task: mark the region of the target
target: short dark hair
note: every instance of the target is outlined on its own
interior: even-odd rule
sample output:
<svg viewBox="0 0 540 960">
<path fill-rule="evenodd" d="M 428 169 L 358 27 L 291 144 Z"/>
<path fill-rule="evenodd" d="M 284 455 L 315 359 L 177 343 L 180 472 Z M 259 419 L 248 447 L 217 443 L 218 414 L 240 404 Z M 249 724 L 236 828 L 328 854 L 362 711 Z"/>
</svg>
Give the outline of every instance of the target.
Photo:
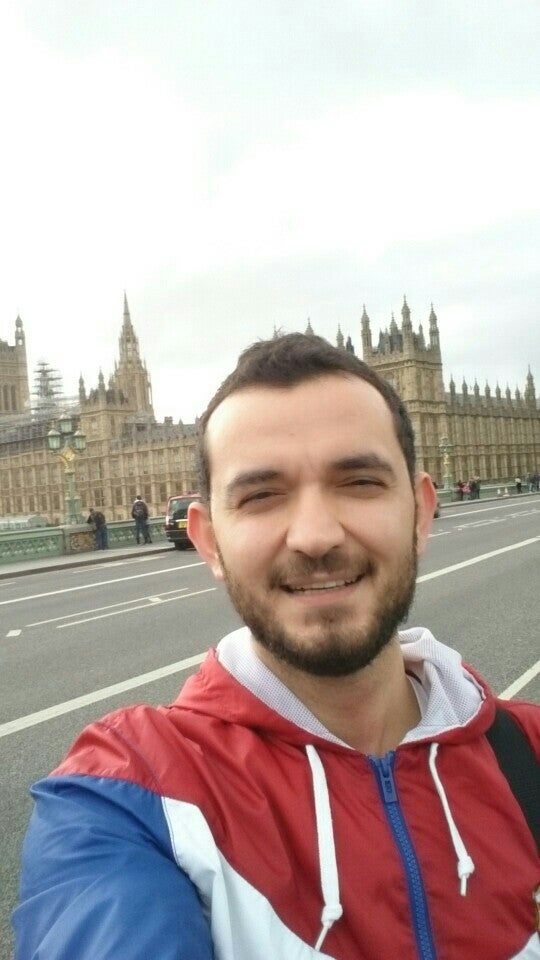
<svg viewBox="0 0 540 960">
<path fill-rule="evenodd" d="M 211 400 L 198 422 L 198 450 L 199 490 L 202 501 L 209 502 L 211 488 L 210 465 L 206 441 L 206 432 L 209 420 L 216 409 L 227 397 L 244 389 L 260 386 L 275 387 L 293 387 L 303 382 L 334 374 L 357 377 L 374 387 L 382 396 L 392 415 L 397 438 L 404 456 L 412 483 L 416 463 L 413 427 L 403 402 L 390 384 L 372 368 L 353 354 L 333 346 L 326 340 L 316 335 L 293 333 L 255 342 L 241 353 L 235 369 L 223 382 Z"/>
</svg>

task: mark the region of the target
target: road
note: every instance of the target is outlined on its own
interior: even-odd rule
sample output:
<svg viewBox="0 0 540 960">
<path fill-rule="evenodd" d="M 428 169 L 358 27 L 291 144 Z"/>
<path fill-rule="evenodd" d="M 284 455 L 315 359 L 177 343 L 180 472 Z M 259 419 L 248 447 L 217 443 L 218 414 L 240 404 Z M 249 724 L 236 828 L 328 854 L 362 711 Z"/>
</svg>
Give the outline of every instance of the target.
<svg viewBox="0 0 540 960">
<path fill-rule="evenodd" d="M 183 553 L 173 551 L 88 567 L 38 573 L 0 582 L 0 767 L 3 776 L 0 803 L 1 856 L 0 861 L 0 960 L 10 960 L 12 947 L 9 917 L 16 895 L 20 845 L 30 810 L 28 786 L 55 766 L 82 727 L 105 713 L 134 702 L 170 702 L 210 646 L 239 623 L 222 587 L 216 584 L 194 550 Z M 496 692 L 540 701 L 540 662 L 538 658 L 538 590 L 540 562 L 540 497 L 521 500 L 470 503 L 448 508 L 434 524 L 428 551 L 420 566 L 417 593 L 408 623 L 428 626 L 439 639 L 454 646 L 483 674 Z"/>
</svg>

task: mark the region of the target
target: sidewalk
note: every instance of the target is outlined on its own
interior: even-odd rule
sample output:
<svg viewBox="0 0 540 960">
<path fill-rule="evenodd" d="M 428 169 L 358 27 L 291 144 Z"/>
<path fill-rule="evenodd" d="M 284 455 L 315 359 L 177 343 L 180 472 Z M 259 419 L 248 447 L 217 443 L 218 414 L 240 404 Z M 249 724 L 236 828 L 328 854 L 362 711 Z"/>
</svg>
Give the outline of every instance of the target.
<svg viewBox="0 0 540 960">
<path fill-rule="evenodd" d="M 18 561 L 0 565 L 0 580 L 13 578 L 42 572 L 107 563 L 114 561 L 160 553 L 178 554 L 178 552 L 168 540 L 146 545 L 123 546 L 85 553 Z"/>
</svg>

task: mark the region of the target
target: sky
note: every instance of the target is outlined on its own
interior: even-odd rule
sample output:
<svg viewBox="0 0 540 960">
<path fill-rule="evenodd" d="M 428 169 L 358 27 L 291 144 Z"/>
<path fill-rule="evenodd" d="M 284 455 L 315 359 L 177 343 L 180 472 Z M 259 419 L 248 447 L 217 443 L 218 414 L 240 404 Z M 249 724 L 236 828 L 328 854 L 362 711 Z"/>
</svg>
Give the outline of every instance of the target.
<svg viewBox="0 0 540 960">
<path fill-rule="evenodd" d="M 0 6 L 0 87 L 3 145 L 0 160 L 0 338 L 13 344 L 16 315 L 24 322 L 30 373 L 41 359 L 62 372 L 66 394 L 75 394 L 80 373 L 94 387 L 101 367 L 107 378 L 118 354 L 124 291 L 152 381 L 155 415 L 190 422 L 200 413 L 245 346 L 278 330 L 304 330 L 309 318 L 314 331 L 334 341 L 338 325 L 361 353 L 360 317 L 365 303 L 375 341 L 407 297 L 414 328 L 427 323 L 432 301 L 438 316 L 445 380 L 524 388 L 529 364 L 540 394 L 540 8 L 535 0 L 193 0 L 5 0 Z"/>
</svg>

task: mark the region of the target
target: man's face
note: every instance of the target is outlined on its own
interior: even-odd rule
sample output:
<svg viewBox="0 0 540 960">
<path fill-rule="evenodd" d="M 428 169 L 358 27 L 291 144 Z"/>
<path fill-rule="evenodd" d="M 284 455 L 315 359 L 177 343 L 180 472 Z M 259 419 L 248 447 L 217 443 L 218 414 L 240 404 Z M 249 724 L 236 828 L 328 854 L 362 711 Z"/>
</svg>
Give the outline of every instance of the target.
<svg viewBox="0 0 540 960">
<path fill-rule="evenodd" d="M 328 676 L 347 675 L 369 664 L 392 638 L 412 599 L 416 574 L 418 527 L 420 547 L 424 545 L 434 504 L 427 474 L 417 480 L 415 495 L 389 410 L 379 392 L 359 378 L 330 375 L 289 388 L 250 388 L 230 396 L 213 412 L 206 431 L 211 474 L 211 520 L 202 505 L 190 509 L 190 535 L 218 578 L 225 581 L 234 606 L 268 656 L 309 673 Z"/>
</svg>

